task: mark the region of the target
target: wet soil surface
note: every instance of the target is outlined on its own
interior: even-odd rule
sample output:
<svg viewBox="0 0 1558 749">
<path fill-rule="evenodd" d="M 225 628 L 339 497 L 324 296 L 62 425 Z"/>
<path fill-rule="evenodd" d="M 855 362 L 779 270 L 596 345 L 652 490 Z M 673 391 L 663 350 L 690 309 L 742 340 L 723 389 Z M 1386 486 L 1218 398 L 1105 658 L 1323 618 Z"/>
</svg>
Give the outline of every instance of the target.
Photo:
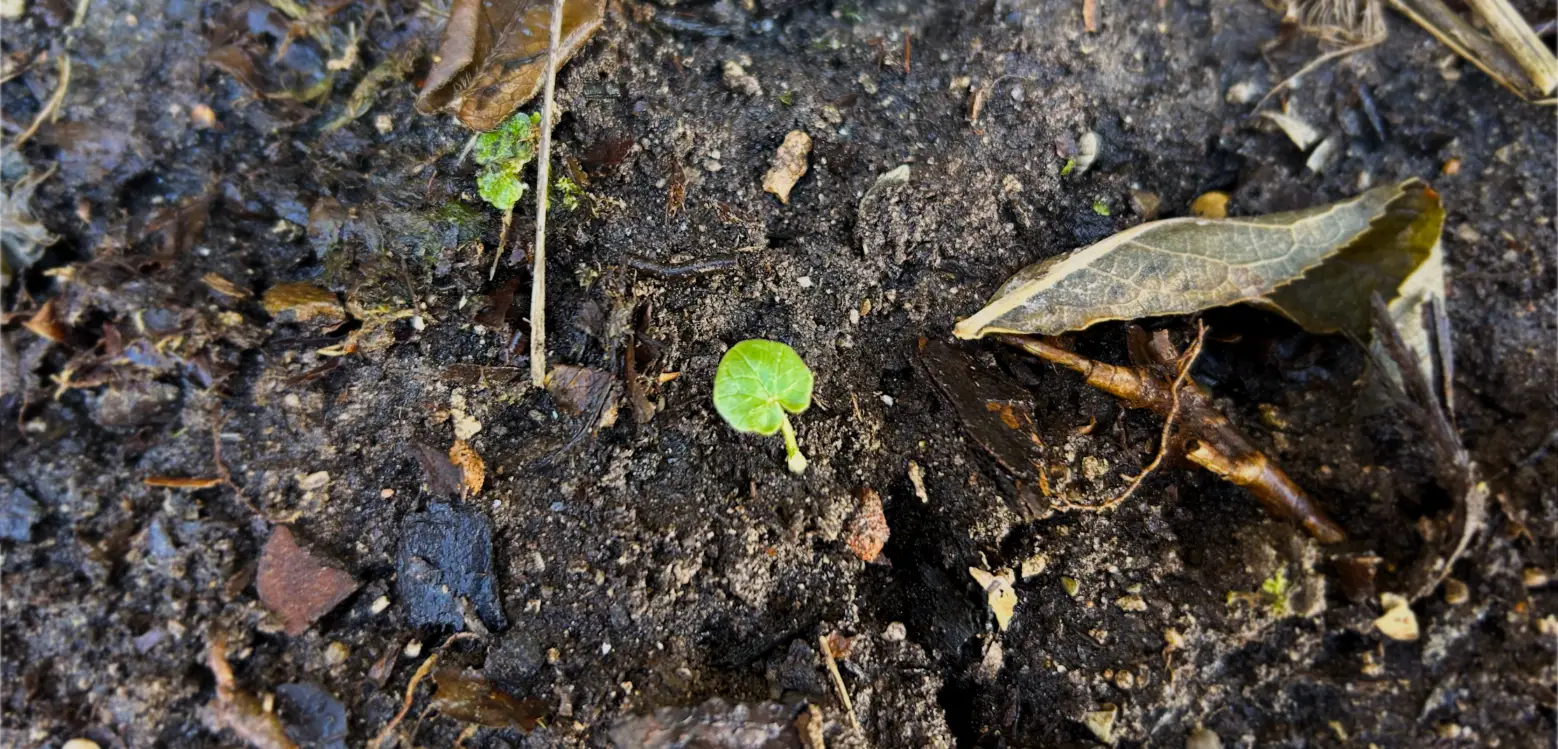
<svg viewBox="0 0 1558 749">
<path fill-rule="evenodd" d="M 530 208 L 515 217 L 511 257 L 487 280 L 500 220 L 477 199 L 464 129 L 411 106 L 442 20 L 430 3 L 348 4 L 324 21 L 336 50 L 355 28 L 360 59 L 332 77 L 320 40 L 305 32 L 282 50 L 288 20 L 265 5 L 119 0 L 91 3 L 77 28 L 69 2 L 34 0 L 4 38 L 5 63 L 28 66 L 3 86 L 8 143 L 46 106 L 68 53 L 70 82 L 56 116 L 3 161 L 5 184 L 54 169 L 11 226 L 33 217 L 59 239 L 6 288 L 3 393 L 3 723 L 6 745 L 233 746 L 200 715 L 219 692 L 206 647 L 224 633 L 238 686 L 272 703 L 293 739 L 307 746 L 366 745 L 391 719 L 428 654 L 545 708 L 540 726 L 476 729 L 464 746 L 629 745 L 658 739 L 635 715 L 770 727 L 778 745 L 797 745 L 802 702 L 820 707 L 825 737 L 836 746 L 1094 746 L 1105 721 L 1117 746 L 1179 746 L 1201 725 L 1228 746 L 1540 746 L 1553 734 L 1557 597 L 1542 575 L 1558 570 L 1554 117 L 1522 103 L 1397 16 L 1387 43 L 1311 73 L 1290 93 L 1291 108 L 1344 144 L 1320 175 L 1282 133 L 1250 116 L 1258 96 L 1320 51 L 1257 2 L 1100 3 L 1098 33 L 1084 33 L 1079 2 L 614 6 L 606 26 L 559 78 L 558 158 L 588 175 L 586 206 L 553 214 L 549 245 L 549 359 L 611 373 L 610 389 L 577 414 L 527 381 Z M 1393 641 L 1374 627 L 1379 600 L 1340 585 L 1338 555 L 1378 555 L 1380 591 L 1426 551 L 1419 525 L 1451 509 L 1422 441 L 1367 385 L 1366 363 L 1348 340 L 1311 336 L 1262 311 L 1220 310 L 1197 372 L 1229 414 L 1348 530 L 1350 541 L 1325 549 L 1263 513 L 1244 491 L 1181 465 L 1165 467 L 1115 512 L 1025 514 L 1017 483 L 970 437 L 920 358 L 1016 269 L 1144 221 L 1131 191 L 1155 193 L 1163 216 L 1185 215 L 1200 192 L 1228 190 L 1235 215 L 1309 206 L 1416 175 L 1444 196 L 1458 426 L 1498 500 L 1483 538 L 1451 572 L 1465 587 L 1418 600 L 1419 640 Z M 1078 495 L 1108 497 L 1152 455 L 1161 423 L 992 342 L 956 348 L 1033 402 L 1034 427 Z M 816 404 L 795 420 L 811 469 L 790 475 L 779 439 L 737 435 L 712 410 L 711 382 L 722 351 L 743 338 L 776 338 L 796 348 L 816 373 Z M 258 295 L 293 281 L 328 289 L 352 311 L 348 323 L 265 310 Z M 813 138 L 810 167 L 784 206 L 760 184 L 787 131 Z M 431 679 L 396 732 L 411 746 L 454 746 L 467 724 L 428 705 Z M 862 489 L 880 494 L 891 535 L 880 561 L 863 563 L 847 545 Z M 401 55 L 416 61 L 359 116 L 328 132 L 366 70 Z M 1016 570 L 1016 615 L 1001 632 L 968 568 Z M 471 495 L 437 463 L 459 436 L 486 462 L 485 487 Z M 839 668 L 860 726 L 851 728 L 819 653 L 819 635 L 855 637 Z M 1073 337 L 1084 354 L 1125 362 L 1124 328 L 1109 323 Z M 1060 174 L 1084 132 L 1099 134 L 1097 159 L 1085 173 Z M 20 324 L 53 298 L 57 343 Z M 259 562 L 279 525 L 291 527 L 287 564 Z M 655 266 L 729 258 L 709 274 L 667 274 Z M 909 182 L 868 194 L 879 176 L 906 163 Z M 207 478 L 202 488 L 148 486 L 147 477 Z M 725 76 L 735 60 L 762 90 Z M 1185 320 L 1154 321 L 1187 341 Z M 972 87 L 987 91 L 971 124 Z"/>
</svg>

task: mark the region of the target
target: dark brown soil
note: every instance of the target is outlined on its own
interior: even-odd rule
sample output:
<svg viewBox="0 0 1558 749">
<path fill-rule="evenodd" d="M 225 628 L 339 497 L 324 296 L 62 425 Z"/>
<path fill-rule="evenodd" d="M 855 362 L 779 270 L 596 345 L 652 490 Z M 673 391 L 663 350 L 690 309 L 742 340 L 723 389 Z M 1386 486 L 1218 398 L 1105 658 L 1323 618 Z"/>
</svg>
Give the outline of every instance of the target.
<svg viewBox="0 0 1558 749">
<path fill-rule="evenodd" d="M 364 117 L 326 134 L 366 66 L 435 38 L 442 21 L 411 2 L 347 5 L 329 23 L 363 30 L 362 60 L 314 105 L 258 97 L 209 57 L 229 37 L 274 53 L 263 5 L 103 0 L 72 30 L 69 2 L 34 0 L 3 40 L 8 60 L 52 56 L 3 85 L 7 143 L 32 120 L 55 87 L 54 56 L 69 51 L 73 72 L 58 118 L 3 161 L 5 182 L 58 166 L 32 201 L 32 214 L 62 239 L 7 289 L 3 403 L 3 704 L 6 746 L 52 747 L 82 736 L 106 746 L 232 746 L 197 717 L 216 689 L 204 655 L 210 632 L 227 632 L 239 685 L 259 695 L 314 682 L 346 706 L 348 746 L 365 745 L 393 716 L 417 665 L 456 629 L 476 630 L 443 656 L 547 707 L 543 728 L 478 730 L 465 746 L 606 745 L 618 720 L 670 705 L 806 700 L 823 708 L 831 742 L 885 747 L 1091 746 L 1083 716 L 1114 704 L 1118 746 L 1178 746 L 1201 724 L 1232 746 L 1545 746 L 1554 732 L 1556 594 L 1526 571 L 1558 572 L 1558 331 L 1553 110 L 1521 102 L 1398 16 L 1385 44 L 1314 72 L 1293 90 L 1293 109 L 1347 144 L 1323 175 L 1306 171 L 1302 154 L 1229 89 L 1265 90 L 1319 52 L 1311 40 L 1279 35 L 1279 15 L 1254 2 L 1100 3 L 1100 32 L 1084 34 L 1079 2 L 773 3 L 623 7 L 559 79 L 558 154 L 587 170 L 597 211 L 556 212 L 549 245 L 551 360 L 622 372 L 623 330 L 646 304 L 647 374 L 681 373 L 652 392 L 660 411 L 641 424 L 625 401 L 614 425 L 593 431 L 543 392 L 455 365 L 524 366 L 527 265 L 518 258 L 486 280 L 499 218 L 478 202 L 461 127 L 414 113 L 412 80 L 393 82 Z M 939 339 L 1018 268 L 1140 222 L 1129 193 L 1150 190 L 1177 216 L 1204 190 L 1228 190 L 1240 215 L 1318 204 L 1417 175 L 1444 196 L 1459 430 L 1501 501 L 1481 542 L 1453 571 L 1470 596 L 1454 606 L 1439 591 L 1414 605 L 1423 637 L 1393 642 L 1371 626 L 1380 606 L 1343 595 L 1332 559 L 1342 552 L 1380 555 L 1382 589 L 1425 550 L 1416 523 L 1449 511 L 1423 443 L 1367 385 L 1367 366 L 1347 340 L 1309 336 L 1263 311 L 1219 310 L 1198 372 L 1227 410 L 1353 537 L 1342 549 L 1318 547 L 1209 474 L 1169 467 L 1115 512 L 1022 519 L 1009 481 L 968 437 L 917 361 L 920 338 Z M 467 598 L 463 623 L 408 611 L 402 537 L 435 497 L 411 446 L 446 449 L 473 418 L 488 485 L 457 505 L 490 523 L 497 615 Z M 1039 430 L 1072 464 L 1131 474 L 1154 450 L 1160 422 L 991 343 L 965 346 L 979 363 L 1032 391 Z M 711 378 L 726 347 L 756 336 L 791 343 L 816 372 L 818 404 L 795 420 L 811 470 L 788 474 L 780 440 L 735 435 L 712 410 Z M 297 637 L 260 603 L 251 575 L 275 521 L 361 581 L 359 590 Z M 218 295 L 199 279 L 211 272 L 255 296 L 282 282 L 313 281 L 367 310 L 413 310 L 357 355 L 319 355 L 346 332 L 273 321 L 254 299 Z M 185 358 L 112 363 L 98 382 L 72 388 L 68 363 L 107 343 L 105 328 L 161 340 Z M 1016 567 L 1042 553 L 1047 569 L 1018 583 L 1011 629 L 999 632 L 967 568 Z M 880 492 L 892 534 L 881 564 L 861 563 L 844 543 L 861 487 Z M 790 129 L 807 130 L 816 146 L 787 207 L 759 187 L 776 148 Z M 281 61 L 254 56 L 270 91 L 319 77 L 323 54 L 306 37 Z M 819 634 L 858 636 L 841 669 L 862 728 L 850 732 L 816 648 Z M 733 255 L 734 271 L 670 279 L 628 268 L 629 255 L 667 264 Z M 70 312 L 65 343 L 47 344 L 19 323 L 46 298 Z M 146 487 L 146 476 L 216 476 L 213 431 L 234 485 L 195 490 Z M 1257 590 L 1281 568 L 1293 587 L 1292 607 L 1229 602 L 1229 592 Z M 1089 355 L 1124 362 L 1124 328 L 1108 324 L 1075 336 Z M 1062 178 L 1063 156 L 1088 129 L 1102 138 L 1091 170 Z M 434 714 L 419 723 L 416 746 L 453 746 L 464 725 Z M 764 89 L 755 99 L 722 82 L 723 62 L 737 59 Z M 861 204 L 877 176 L 910 163 L 910 184 Z M 520 288 L 509 315 L 476 319 L 511 278 Z M 969 86 L 999 81 L 971 126 Z M 521 253 L 534 229 L 527 206 L 513 228 Z M 417 724 L 430 688 L 424 685 L 403 730 Z M 924 502 L 909 479 L 910 462 L 924 471 Z M 217 124 L 200 130 L 191 115 L 205 105 Z M 382 685 L 368 675 L 380 658 L 393 668 Z"/>
</svg>

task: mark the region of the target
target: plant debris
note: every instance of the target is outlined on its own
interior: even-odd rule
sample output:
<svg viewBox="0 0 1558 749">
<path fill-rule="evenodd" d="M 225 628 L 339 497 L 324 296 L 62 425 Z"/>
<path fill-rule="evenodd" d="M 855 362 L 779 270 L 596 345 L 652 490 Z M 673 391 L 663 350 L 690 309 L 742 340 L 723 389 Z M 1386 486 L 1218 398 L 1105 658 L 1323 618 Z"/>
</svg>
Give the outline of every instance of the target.
<svg viewBox="0 0 1558 749">
<path fill-rule="evenodd" d="M 495 728 L 512 728 L 527 732 L 533 729 L 547 713 L 546 704 L 534 699 L 518 699 L 497 688 L 479 673 L 456 667 L 442 667 L 433 672 L 432 677 L 437 689 L 431 704 L 432 708 L 459 721 Z"/>
<path fill-rule="evenodd" d="M 1417 619 L 1406 597 L 1384 592 L 1380 598 L 1381 605 L 1386 611 L 1374 621 L 1374 625 L 1379 631 L 1392 639 L 1400 641 L 1416 641 L 1419 637 L 1419 627 Z"/>
<path fill-rule="evenodd" d="M 263 548 L 258 565 L 256 585 L 262 603 L 281 620 L 285 632 L 291 636 L 300 635 L 316 620 L 333 609 L 357 589 L 358 583 L 350 573 L 331 565 L 324 559 L 299 546 L 290 528 L 284 525 L 277 525 Z"/>
<path fill-rule="evenodd" d="M 868 563 L 875 562 L 891 535 L 886 521 L 880 496 L 877 492 L 869 488 L 863 488 L 857 493 L 859 501 L 855 516 L 851 522 L 847 544 L 852 552 L 863 561 Z"/>
<path fill-rule="evenodd" d="M 551 4 L 545 0 L 454 0 L 434 64 L 415 106 L 425 115 L 440 111 L 456 116 L 466 127 L 482 132 L 495 129 L 544 88 L 551 24 Z M 564 1 L 560 43 L 557 50 L 558 67 L 578 52 L 604 23 L 604 0 L 568 0 Z"/>
<path fill-rule="evenodd" d="M 213 632 L 208 637 L 207 654 L 208 666 L 215 676 L 216 694 L 199 712 L 202 723 L 212 732 L 230 731 L 242 741 L 257 749 L 300 749 L 288 735 L 278 715 L 266 709 L 261 700 L 238 686 L 227 658 L 227 641 L 225 633 Z"/>
<path fill-rule="evenodd" d="M 1008 627 L 1013 616 L 1018 597 L 1013 586 L 1016 580 L 1015 573 L 1009 569 L 1000 569 L 992 573 L 976 567 L 970 567 L 968 571 L 985 594 L 988 607 L 995 617 L 999 629 L 1004 632 Z"/>
<path fill-rule="evenodd" d="M 479 494 L 484 485 L 485 477 L 485 463 L 479 454 L 464 440 L 457 439 L 449 451 L 449 461 L 460 470 L 463 480 L 463 485 L 472 495 Z"/>
<path fill-rule="evenodd" d="M 1392 301 L 1392 315 L 1406 332 L 1411 347 L 1425 362 L 1431 354 L 1417 312 L 1427 302 L 1443 296 L 1442 252 L 1439 248 L 1444 214 L 1436 192 L 1414 178 L 1394 186 L 1383 186 L 1336 204 L 1254 218 L 1215 220 L 1192 218 L 1169 219 L 1139 225 L 1085 248 L 1026 267 L 1002 285 L 983 310 L 957 323 L 953 334 L 968 340 L 995 333 L 1058 335 L 1106 321 L 1192 313 L 1247 301 L 1278 312 L 1316 333 L 1345 332 L 1366 340 L 1370 329 L 1369 297 L 1376 292 Z"/>
<path fill-rule="evenodd" d="M 783 142 L 777 151 L 771 167 L 765 176 L 762 184 L 763 190 L 777 196 L 783 204 L 788 205 L 790 193 L 796 183 L 808 170 L 807 157 L 812 147 L 812 139 L 806 132 L 799 130 L 792 130 L 785 137 Z"/>
<path fill-rule="evenodd" d="M 1250 491 L 1272 515 L 1301 523 L 1315 538 L 1327 544 L 1345 540 L 1345 533 L 1272 461 L 1252 445 L 1213 404 L 1210 393 L 1190 376 L 1183 387 L 1177 388 L 1180 354 L 1162 329 L 1150 337 L 1133 326 L 1129 348 L 1135 366 L 1124 367 L 1086 359 L 1041 337 L 1000 334 L 998 338 L 1037 356 L 1083 374 L 1087 385 L 1112 394 L 1128 407 L 1153 411 L 1166 418 L 1175 411 L 1176 402 L 1186 436 L 1179 448 L 1188 460 Z"/>
</svg>

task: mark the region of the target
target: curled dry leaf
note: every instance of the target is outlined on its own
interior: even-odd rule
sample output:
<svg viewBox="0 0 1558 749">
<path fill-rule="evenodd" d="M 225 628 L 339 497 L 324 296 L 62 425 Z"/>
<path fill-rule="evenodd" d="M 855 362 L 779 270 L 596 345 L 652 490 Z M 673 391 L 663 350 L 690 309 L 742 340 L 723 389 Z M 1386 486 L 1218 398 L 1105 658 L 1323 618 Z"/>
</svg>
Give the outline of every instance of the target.
<svg viewBox="0 0 1558 749">
<path fill-rule="evenodd" d="M 324 325 L 335 324 L 346 321 L 346 311 L 333 292 L 308 283 L 297 282 L 280 284 L 266 291 L 262 300 L 264 308 L 271 316 L 284 323 L 302 323 L 316 321 Z"/>
<path fill-rule="evenodd" d="M 442 111 L 456 116 L 465 126 L 482 132 L 495 129 L 541 90 L 545 79 L 550 31 L 550 3 L 543 0 L 454 0 L 433 67 L 415 105 L 424 115 Z M 558 56 L 559 68 L 592 37 L 604 22 L 604 0 L 565 0 Z"/>
<path fill-rule="evenodd" d="M 457 439 L 449 451 L 449 461 L 461 471 L 464 485 L 472 496 L 479 493 L 483 487 L 485 474 L 485 463 L 479 454 L 464 440 Z"/>
<path fill-rule="evenodd" d="M 789 132 L 776 153 L 773 163 L 763 180 L 763 189 L 777 196 L 783 204 L 788 204 L 788 197 L 795 184 L 808 171 L 807 157 L 812 147 L 812 138 L 805 132 L 798 129 Z"/>
<path fill-rule="evenodd" d="M 1175 218 L 1139 225 L 1085 248 L 1029 266 L 1004 283 L 984 309 L 956 324 L 954 334 L 967 340 L 1002 333 L 1057 335 L 1107 321 L 1192 313 L 1247 301 L 1277 311 L 1315 333 L 1345 332 L 1367 339 L 1370 327 L 1370 298 L 1374 292 L 1391 301 L 1391 311 L 1413 350 L 1427 362 L 1431 352 L 1418 312 L 1426 302 L 1443 297 L 1443 267 L 1439 240 L 1445 214 L 1437 193 L 1421 180 L 1411 179 L 1396 185 L 1379 187 L 1330 205 L 1258 217 L 1227 219 Z"/>
<path fill-rule="evenodd" d="M 546 388 L 553 397 L 562 411 L 571 416 L 600 413 L 599 426 L 608 428 L 615 422 L 617 394 L 614 378 L 609 373 L 599 369 L 562 364 L 554 365 L 546 380 Z"/>
<path fill-rule="evenodd" d="M 847 543 L 852 552 L 863 561 L 870 563 L 877 559 L 889 538 L 890 534 L 879 494 L 872 489 L 864 488 L 859 491 L 859 506 L 850 527 L 850 532 Z"/>
</svg>

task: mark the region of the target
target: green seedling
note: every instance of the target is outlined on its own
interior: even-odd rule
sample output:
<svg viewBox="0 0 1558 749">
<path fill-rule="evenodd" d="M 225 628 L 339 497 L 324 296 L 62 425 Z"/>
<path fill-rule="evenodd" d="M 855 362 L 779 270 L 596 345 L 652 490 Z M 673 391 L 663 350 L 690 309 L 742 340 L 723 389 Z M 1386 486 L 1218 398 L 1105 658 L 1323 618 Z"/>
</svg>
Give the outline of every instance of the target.
<svg viewBox="0 0 1558 749">
<path fill-rule="evenodd" d="M 780 342 L 753 339 L 740 342 L 727 351 L 719 364 L 714 381 L 714 401 L 717 412 L 737 431 L 770 436 L 781 430 L 786 446 L 788 468 L 795 473 L 803 473 L 808 463 L 798 446 L 794 430 L 787 413 L 800 414 L 810 406 L 814 375 L 793 348 Z"/>
</svg>

